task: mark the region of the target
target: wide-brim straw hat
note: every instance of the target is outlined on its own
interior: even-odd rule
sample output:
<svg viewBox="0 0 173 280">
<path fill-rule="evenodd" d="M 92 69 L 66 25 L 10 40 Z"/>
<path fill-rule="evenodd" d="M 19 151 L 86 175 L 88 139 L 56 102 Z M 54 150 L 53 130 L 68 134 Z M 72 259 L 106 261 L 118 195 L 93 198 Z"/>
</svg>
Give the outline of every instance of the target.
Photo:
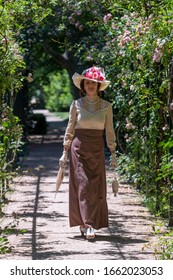
<svg viewBox="0 0 173 280">
<path fill-rule="evenodd" d="M 106 80 L 105 76 L 104 69 L 99 67 L 94 66 L 90 68 L 85 70 L 81 75 L 77 73 L 75 73 L 72 77 L 72 79 L 74 83 L 77 88 L 81 89 L 81 81 L 84 79 L 93 81 L 101 84 L 99 90 L 102 91 L 106 89 L 110 83 L 110 81 Z"/>
</svg>

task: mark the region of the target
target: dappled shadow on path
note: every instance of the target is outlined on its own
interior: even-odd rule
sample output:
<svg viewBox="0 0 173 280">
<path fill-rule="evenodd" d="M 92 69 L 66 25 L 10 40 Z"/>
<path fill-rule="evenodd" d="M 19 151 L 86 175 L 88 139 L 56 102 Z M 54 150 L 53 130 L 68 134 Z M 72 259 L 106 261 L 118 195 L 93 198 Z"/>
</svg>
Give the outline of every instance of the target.
<svg viewBox="0 0 173 280">
<path fill-rule="evenodd" d="M 32 176 L 35 180 L 32 185 L 35 189 L 35 194 L 32 200 L 32 206 L 30 207 L 26 206 L 23 210 L 23 214 L 19 215 L 20 218 L 32 218 L 32 230 L 26 234 L 31 236 L 30 241 L 28 244 L 28 249 L 30 249 L 30 244 L 32 246 L 32 250 L 25 250 L 24 254 L 27 255 L 31 253 L 33 260 L 42 259 L 37 251 L 42 247 L 41 239 L 46 244 L 47 235 L 50 229 L 48 228 L 47 232 L 42 232 L 41 228 L 47 226 L 47 221 L 54 223 L 55 216 L 57 220 L 62 219 L 66 216 L 55 211 L 52 212 L 48 211 L 49 206 L 48 204 L 56 202 L 52 201 L 50 203 L 49 196 L 51 193 L 55 194 L 55 189 L 49 186 L 54 185 L 55 181 L 51 182 L 51 178 L 56 176 L 58 168 L 58 159 L 61 156 L 63 147 L 62 142 L 67 121 L 54 121 L 48 123 L 48 131 L 47 135 L 35 135 L 29 137 L 29 155 L 26 162 L 27 163 L 28 177 Z M 24 237 L 22 247 L 28 239 Z M 43 185 L 46 185 L 48 189 L 43 190 Z M 31 184 L 30 179 L 27 183 L 30 185 Z M 54 243 L 51 242 L 50 249 Z M 33 190 L 31 190 L 32 194 L 33 196 Z M 45 212 L 47 208 L 48 213 Z M 24 193 L 27 195 L 27 192 Z"/>
</svg>

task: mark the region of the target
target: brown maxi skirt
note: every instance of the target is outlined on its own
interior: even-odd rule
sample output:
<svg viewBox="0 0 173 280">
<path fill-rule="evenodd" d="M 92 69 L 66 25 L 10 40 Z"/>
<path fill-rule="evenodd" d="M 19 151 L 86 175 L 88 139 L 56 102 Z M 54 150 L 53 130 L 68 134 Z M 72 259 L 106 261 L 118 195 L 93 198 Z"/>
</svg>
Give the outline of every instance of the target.
<svg viewBox="0 0 173 280">
<path fill-rule="evenodd" d="M 74 137 L 71 145 L 70 162 L 69 194 L 69 218 L 71 227 L 85 224 L 90 225 L 95 229 L 99 229 L 104 227 L 108 227 L 108 210 L 106 198 L 107 194 L 106 183 L 105 160 L 104 155 L 104 140 L 103 136 L 104 130 L 82 129 L 76 129 Z"/>
</svg>

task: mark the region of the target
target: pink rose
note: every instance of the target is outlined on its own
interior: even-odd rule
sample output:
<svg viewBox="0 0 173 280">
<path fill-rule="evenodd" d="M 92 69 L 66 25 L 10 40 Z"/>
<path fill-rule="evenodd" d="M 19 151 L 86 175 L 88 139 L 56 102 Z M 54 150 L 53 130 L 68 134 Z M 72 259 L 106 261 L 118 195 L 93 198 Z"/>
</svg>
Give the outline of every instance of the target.
<svg viewBox="0 0 173 280">
<path fill-rule="evenodd" d="M 97 68 L 93 66 L 91 69 L 92 72 L 98 72 Z"/>
<path fill-rule="evenodd" d="M 102 81 L 105 80 L 105 78 L 101 73 L 99 79 L 100 80 Z"/>
<path fill-rule="evenodd" d="M 131 40 L 129 36 L 127 36 L 123 38 L 121 42 L 122 46 L 123 46 L 128 42 Z"/>
<path fill-rule="evenodd" d="M 110 14 L 105 15 L 103 19 L 104 23 L 107 23 L 112 17 L 113 16 L 109 13 Z"/>
<path fill-rule="evenodd" d="M 96 72 L 93 73 L 93 78 L 97 80 L 99 77 L 98 73 Z"/>
<path fill-rule="evenodd" d="M 92 72 L 90 71 L 86 73 L 85 76 L 86 77 L 90 79 L 92 79 Z"/>
<path fill-rule="evenodd" d="M 155 63 L 159 62 L 162 56 L 162 52 L 157 48 L 155 48 L 153 58 L 153 62 L 157 62 Z"/>
</svg>

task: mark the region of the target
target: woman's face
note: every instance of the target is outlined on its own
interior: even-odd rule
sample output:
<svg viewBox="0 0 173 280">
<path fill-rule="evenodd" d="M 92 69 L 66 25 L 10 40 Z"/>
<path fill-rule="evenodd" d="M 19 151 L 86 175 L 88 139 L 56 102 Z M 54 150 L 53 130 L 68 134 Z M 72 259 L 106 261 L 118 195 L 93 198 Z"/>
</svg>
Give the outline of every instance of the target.
<svg viewBox="0 0 173 280">
<path fill-rule="evenodd" d="M 98 87 L 98 83 L 90 80 L 86 80 L 85 78 L 84 83 L 84 88 L 87 94 L 93 96 L 93 95 L 97 95 Z"/>
</svg>

